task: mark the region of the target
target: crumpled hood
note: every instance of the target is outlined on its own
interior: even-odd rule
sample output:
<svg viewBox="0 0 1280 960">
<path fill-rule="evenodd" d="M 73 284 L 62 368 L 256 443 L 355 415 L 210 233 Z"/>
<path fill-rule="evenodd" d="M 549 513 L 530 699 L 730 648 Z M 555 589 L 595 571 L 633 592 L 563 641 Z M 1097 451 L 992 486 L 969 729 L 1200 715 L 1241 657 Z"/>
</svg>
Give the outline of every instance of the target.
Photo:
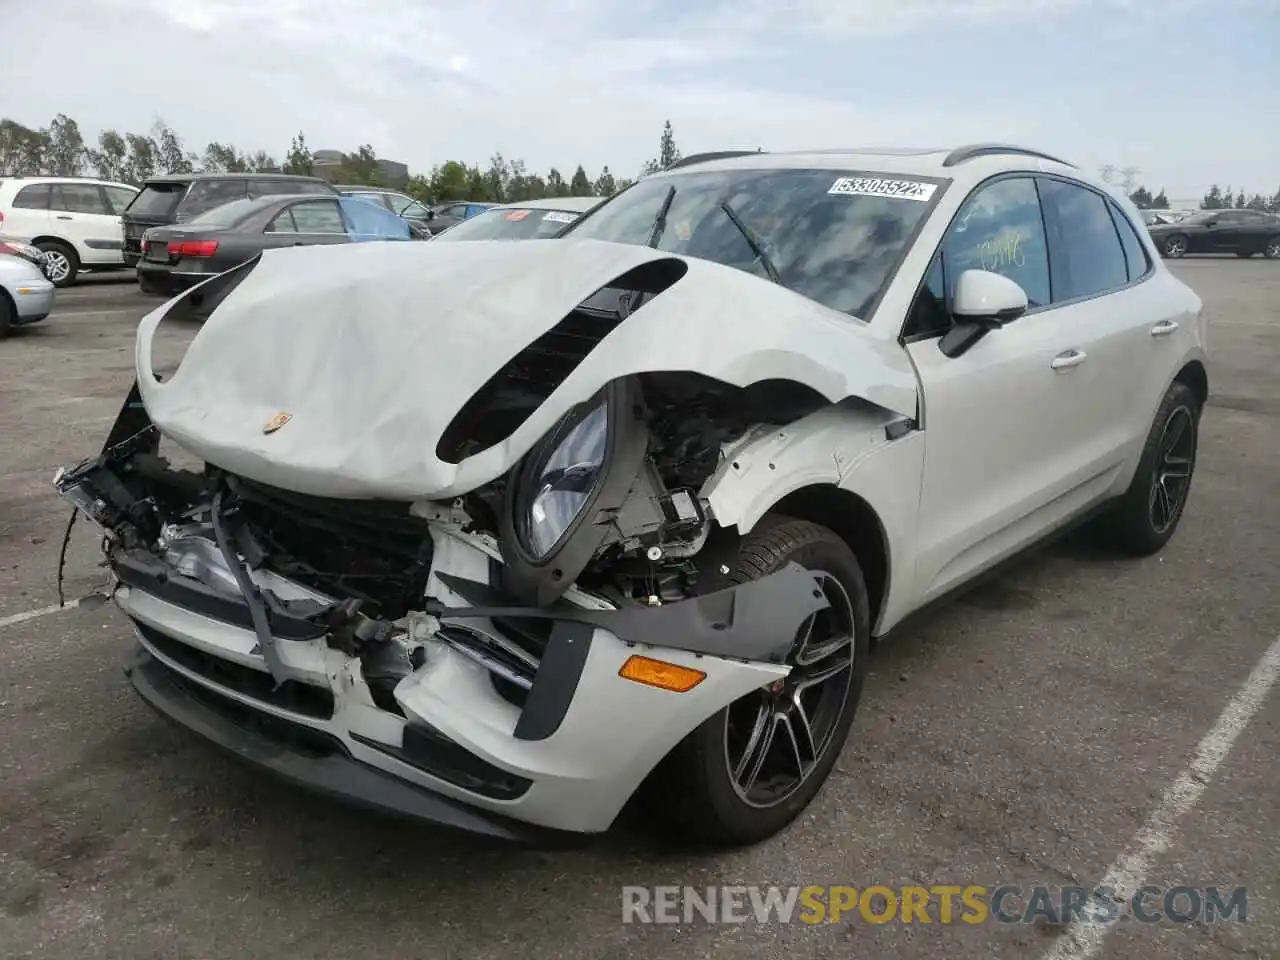
<svg viewBox="0 0 1280 960">
<path fill-rule="evenodd" d="M 181 297 L 150 313 L 140 324 L 137 345 L 138 380 L 148 414 L 165 435 L 209 462 L 264 483 L 320 496 L 406 500 L 447 498 L 471 490 L 508 472 L 564 412 L 619 376 L 649 371 L 694 371 L 741 387 L 764 379 L 789 378 L 808 384 L 834 403 L 853 394 L 909 417 L 916 414 L 916 379 L 901 346 L 874 338 L 858 322 L 775 285 L 732 268 L 636 246 L 572 239 L 513 243 L 375 243 L 268 251 L 206 320 L 171 379 L 157 382 L 150 363 L 153 332 Z M 595 292 L 636 266 L 662 259 L 683 259 L 688 272 L 611 331 L 535 413 L 506 440 L 455 465 L 436 458 L 436 442 L 457 411 L 503 364 Z M 288 413 L 285 425 L 267 433 L 267 423 Z"/>
</svg>

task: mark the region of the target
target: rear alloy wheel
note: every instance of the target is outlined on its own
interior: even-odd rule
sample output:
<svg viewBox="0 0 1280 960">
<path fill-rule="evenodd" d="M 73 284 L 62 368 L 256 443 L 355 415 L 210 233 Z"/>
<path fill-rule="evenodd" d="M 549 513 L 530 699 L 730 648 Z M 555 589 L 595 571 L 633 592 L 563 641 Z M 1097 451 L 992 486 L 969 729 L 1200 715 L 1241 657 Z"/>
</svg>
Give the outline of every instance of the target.
<svg viewBox="0 0 1280 960">
<path fill-rule="evenodd" d="M 12 323 L 14 316 L 14 308 L 6 293 L 0 290 L 0 339 L 7 337 L 12 328 Z"/>
<path fill-rule="evenodd" d="M 1161 549 L 1172 536 L 1183 514 L 1189 495 L 1197 454 L 1200 404 L 1188 386 L 1175 381 L 1169 388 L 1154 418 L 1137 470 L 1128 490 L 1113 510 L 1099 519 L 1102 528 L 1122 551 L 1133 556 L 1151 555 Z"/>
<path fill-rule="evenodd" d="M 1188 242 L 1186 237 L 1182 235 L 1173 235 L 1166 239 L 1162 247 L 1162 252 L 1165 257 L 1173 259 L 1177 259 L 1182 257 L 1186 254 L 1188 247 Z"/>
<path fill-rule="evenodd" d="M 1264 248 L 1264 255 L 1269 259 L 1280 259 L 1280 236 L 1276 236 L 1268 240 Z"/>
<path fill-rule="evenodd" d="M 811 571 L 829 606 L 802 623 L 789 655 L 790 674 L 747 695 L 718 712 L 687 736 L 659 765 L 643 789 L 650 809 L 691 840 L 721 846 L 737 846 L 759 842 L 783 829 L 813 800 L 832 770 L 847 739 L 861 693 L 870 643 L 869 599 L 860 566 L 848 545 L 830 530 L 807 521 L 771 515 L 741 541 L 724 577 L 731 584 L 762 577 L 794 561 Z"/>
<path fill-rule="evenodd" d="M 73 283 L 79 271 L 79 260 L 74 250 L 62 242 L 45 240 L 34 244 L 45 253 L 45 272 L 50 281 L 58 288 L 65 288 Z"/>
</svg>

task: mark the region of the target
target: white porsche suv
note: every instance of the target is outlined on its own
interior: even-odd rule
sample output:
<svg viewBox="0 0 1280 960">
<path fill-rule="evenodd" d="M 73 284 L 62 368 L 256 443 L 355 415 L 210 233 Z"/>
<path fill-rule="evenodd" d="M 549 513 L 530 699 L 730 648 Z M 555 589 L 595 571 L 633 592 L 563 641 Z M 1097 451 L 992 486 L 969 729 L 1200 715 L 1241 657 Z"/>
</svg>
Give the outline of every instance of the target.
<svg viewBox="0 0 1280 960">
<path fill-rule="evenodd" d="M 1202 301 L 1166 270 L 1129 202 L 1069 163 L 1020 147 L 987 144 L 946 151 L 718 155 L 645 178 L 576 221 L 563 240 L 366 245 L 273 250 L 157 308 L 139 325 L 136 383 L 101 454 L 57 475 L 59 492 L 103 527 L 116 600 L 139 640 L 127 671 L 137 692 L 163 714 L 266 770 L 332 795 L 503 838 L 604 831 L 638 790 L 658 814 L 699 839 L 733 845 L 764 839 L 791 821 L 820 790 L 850 732 L 873 637 L 1034 543 L 1081 520 L 1129 555 L 1158 552 L 1175 530 L 1188 499 L 1207 384 Z M 198 309 L 208 317 L 175 373 L 161 382 L 149 362 L 157 325 Z M 178 471 L 163 456 L 162 437 L 204 466 Z"/>
</svg>

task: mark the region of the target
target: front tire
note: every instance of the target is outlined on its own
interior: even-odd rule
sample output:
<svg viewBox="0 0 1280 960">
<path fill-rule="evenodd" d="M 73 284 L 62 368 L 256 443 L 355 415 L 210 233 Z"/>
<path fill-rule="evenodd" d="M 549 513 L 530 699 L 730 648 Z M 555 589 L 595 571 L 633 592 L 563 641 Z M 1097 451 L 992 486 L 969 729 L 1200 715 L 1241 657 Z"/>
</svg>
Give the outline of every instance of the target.
<svg viewBox="0 0 1280 960">
<path fill-rule="evenodd" d="M 12 324 L 14 317 L 14 308 L 5 292 L 0 291 L 0 339 L 6 338 L 9 334 L 12 328 Z"/>
<path fill-rule="evenodd" d="M 1264 249 L 1264 256 L 1269 259 L 1280 259 L 1280 235 L 1269 239 L 1266 243 Z"/>
<path fill-rule="evenodd" d="M 1185 383 L 1175 381 L 1169 388 L 1156 413 L 1135 474 L 1129 488 L 1113 510 L 1100 519 L 1103 529 L 1116 547 L 1130 556 L 1146 556 L 1158 552 L 1171 538 L 1179 523 L 1189 496 L 1198 445 L 1198 427 L 1201 410 L 1197 397 Z"/>
<path fill-rule="evenodd" d="M 808 620 L 801 629 L 787 661 L 793 668 L 786 678 L 751 693 L 721 710 L 689 734 L 657 767 L 643 788 L 650 810 L 688 839 L 725 848 L 757 843 L 782 830 L 813 800 L 832 770 L 847 739 L 861 693 L 870 643 L 870 604 L 862 572 L 853 551 L 834 533 L 816 523 L 770 515 L 740 542 L 723 579 L 736 584 L 767 575 L 794 561 L 813 571 L 831 606 Z"/>
<path fill-rule="evenodd" d="M 1170 259 L 1178 259 L 1183 257 L 1187 253 L 1188 247 L 1188 241 L 1185 235 L 1175 234 L 1165 239 L 1161 247 L 1161 251 L 1163 256 Z"/>
<path fill-rule="evenodd" d="M 46 274 L 51 282 L 58 288 L 69 287 L 75 280 L 80 268 L 78 256 L 73 248 L 59 241 L 45 240 L 34 244 L 46 254 Z"/>
</svg>

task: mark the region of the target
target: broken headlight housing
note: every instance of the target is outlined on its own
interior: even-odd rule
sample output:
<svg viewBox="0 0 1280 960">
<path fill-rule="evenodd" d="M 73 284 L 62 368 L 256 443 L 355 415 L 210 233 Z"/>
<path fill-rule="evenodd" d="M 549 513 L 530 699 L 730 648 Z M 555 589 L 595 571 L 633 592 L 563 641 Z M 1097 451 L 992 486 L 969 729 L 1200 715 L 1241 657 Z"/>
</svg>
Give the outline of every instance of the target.
<svg viewBox="0 0 1280 960">
<path fill-rule="evenodd" d="M 500 527 L 504 560 L 503 585 L 524 602 L 542 607 L 558 598 L 585 568 L 610 531 L 607 524 L 626 500 L 641 471 L 648 444 L 648 429 L 644 421 L 639 389 L 631 379 L 614 382 L 564 416 L 515 468 L 506 489 Z"/>
</svg>

